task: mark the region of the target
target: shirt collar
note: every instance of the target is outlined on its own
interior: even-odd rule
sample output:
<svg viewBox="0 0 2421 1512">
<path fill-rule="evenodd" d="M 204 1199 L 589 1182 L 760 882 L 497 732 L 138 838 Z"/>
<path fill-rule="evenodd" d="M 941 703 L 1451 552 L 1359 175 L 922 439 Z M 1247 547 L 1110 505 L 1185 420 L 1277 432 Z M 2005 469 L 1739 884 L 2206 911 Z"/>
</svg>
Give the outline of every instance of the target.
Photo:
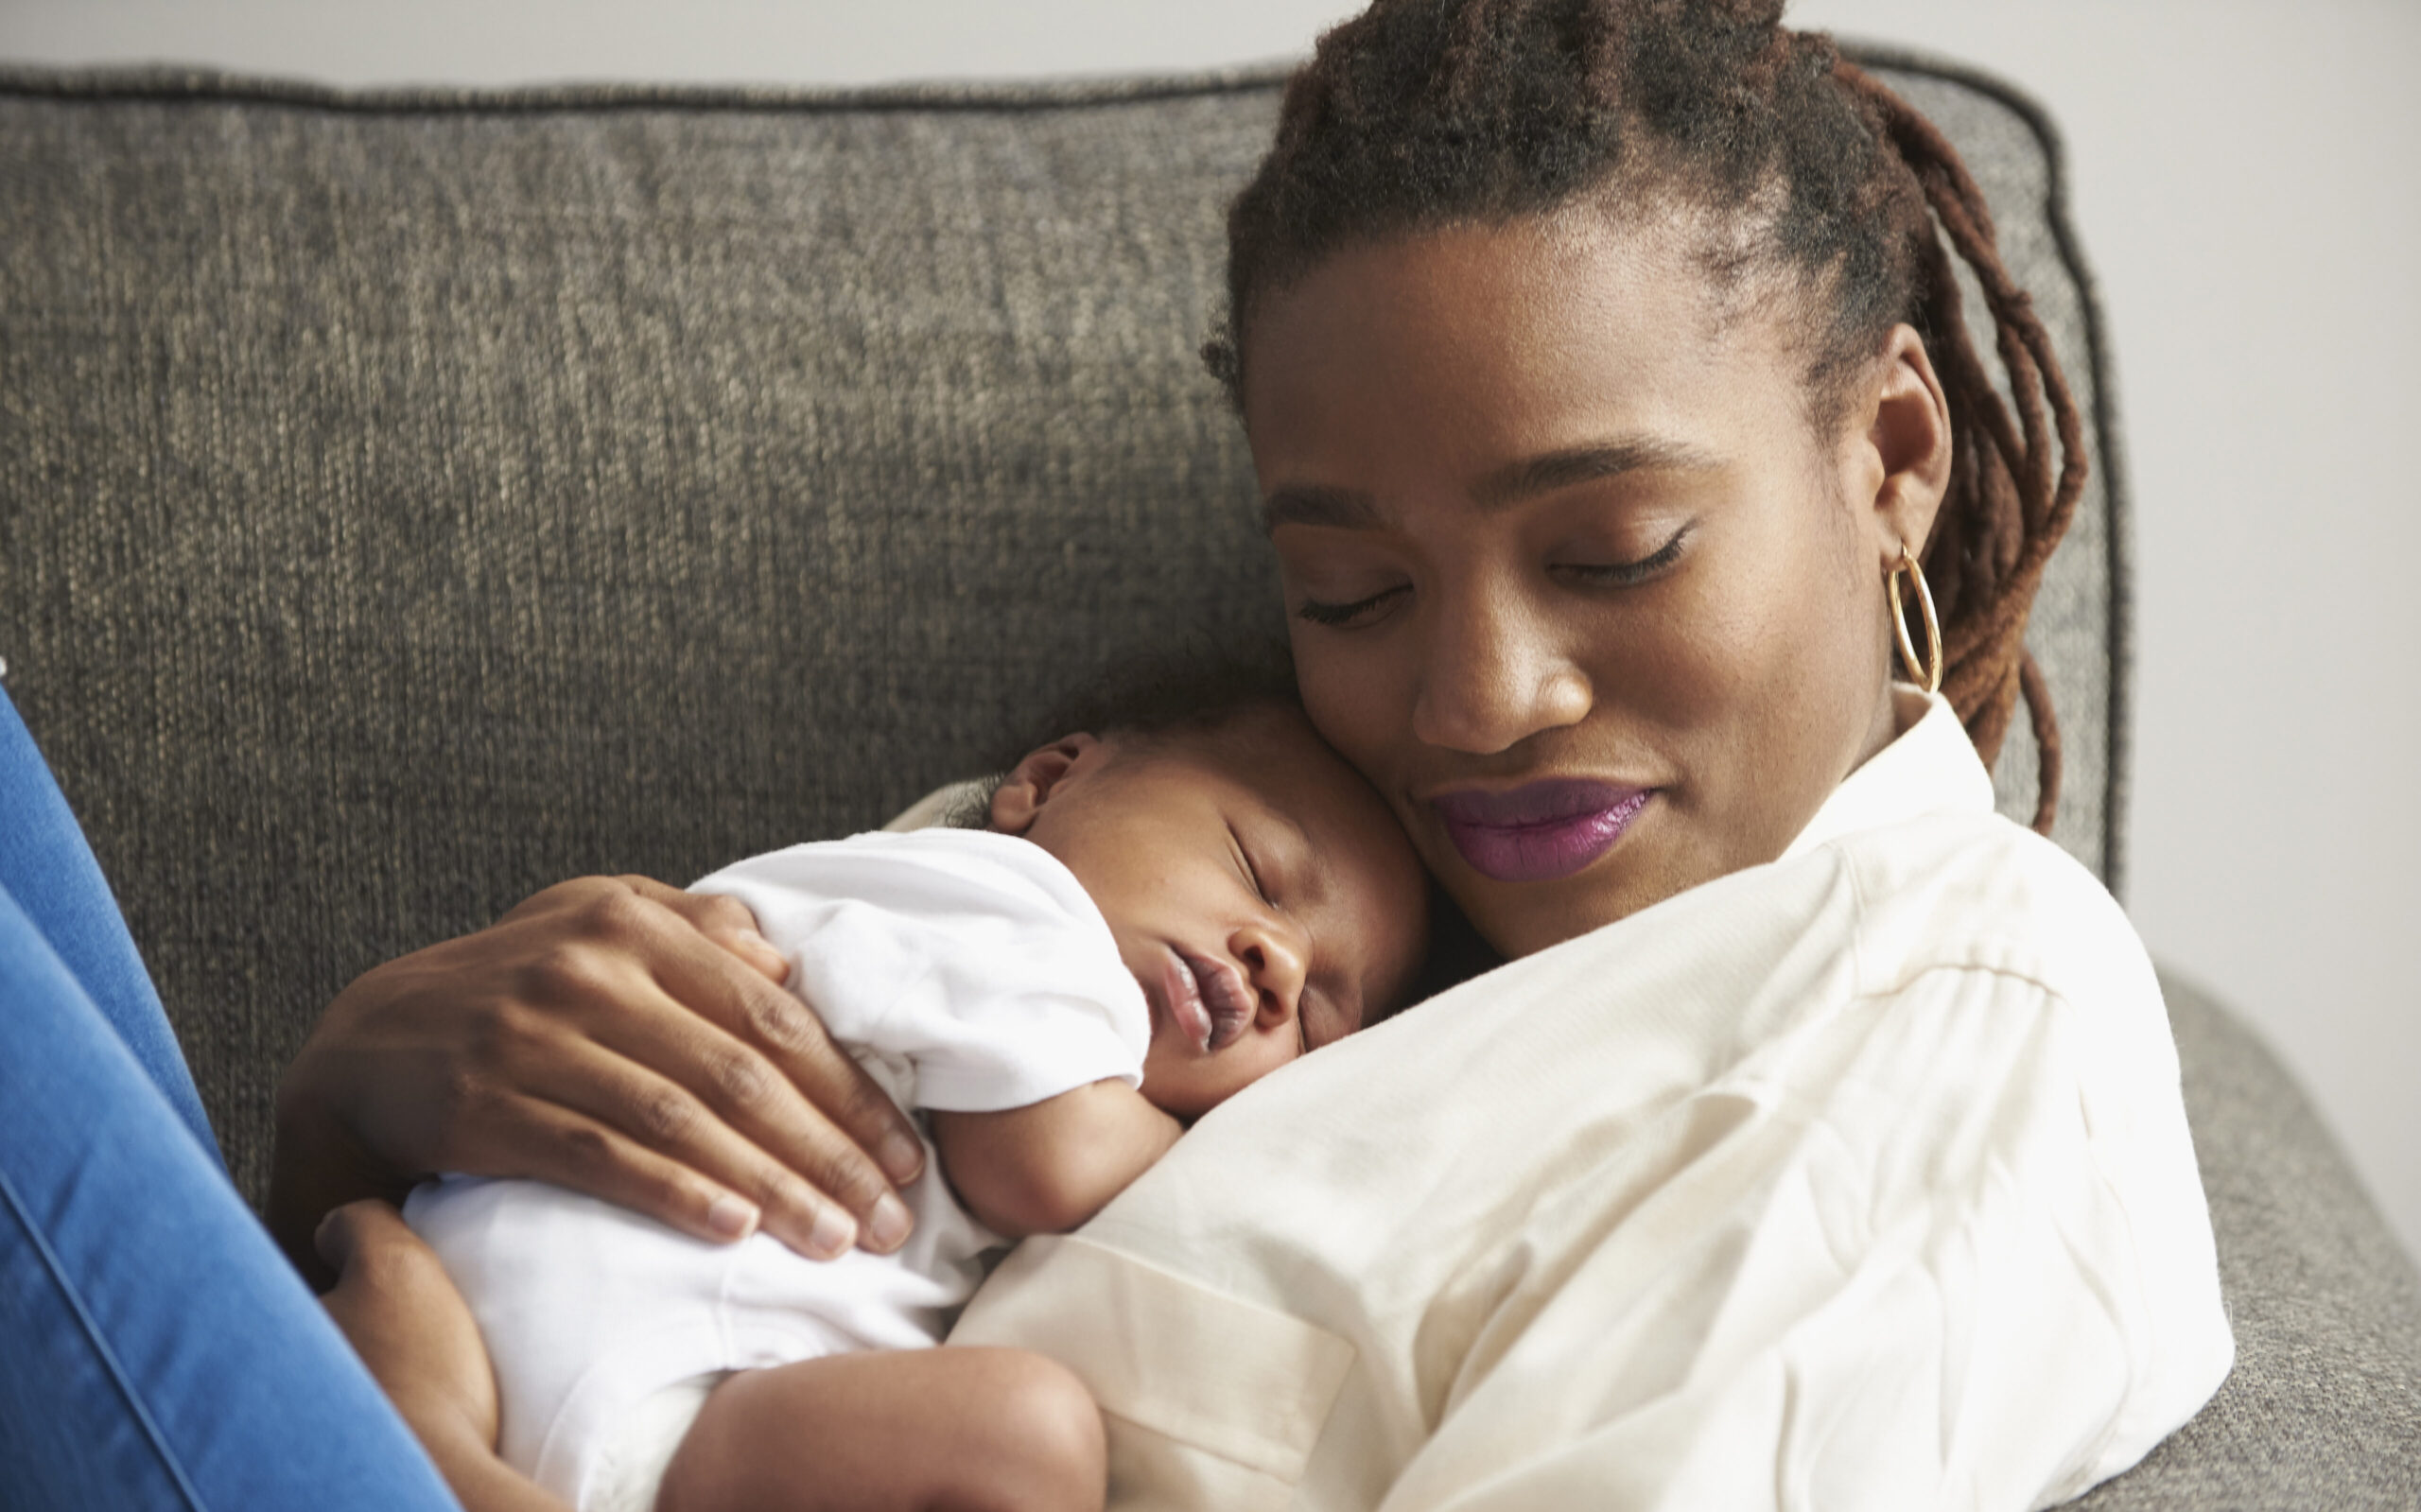
<svg viewBox="0 0 2421 1512">
<path fill-rule="evenodd" d="M 1992 781 L 1955 711 L 1940 693 L 1929 695 L 1911 686 L 1895 684 L 1891 692 L 1901 734 L 1855 771 L 1836 789 L 1780 859 L 1786 862 L 1847 834 L 1931 814 L 1950 812 L 1992 812 L 1995 805 Z"/>
</svg>

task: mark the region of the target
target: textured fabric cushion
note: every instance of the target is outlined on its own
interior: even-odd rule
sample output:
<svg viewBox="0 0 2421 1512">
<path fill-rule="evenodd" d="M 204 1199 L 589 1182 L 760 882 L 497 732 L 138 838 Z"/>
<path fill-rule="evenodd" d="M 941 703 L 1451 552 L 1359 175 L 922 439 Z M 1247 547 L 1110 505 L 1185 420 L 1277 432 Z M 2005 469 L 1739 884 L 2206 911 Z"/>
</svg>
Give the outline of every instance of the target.
<svg viewBox="0 0 2421 1512">
<path fill-rule="evenodd" d="M 1273 78 L 826 97 L 623 91 L 365 98 L 200 78 L 12 75 L 0 78 L 0 639 L 10 689 L 88 827 L 161 986 L 239 1183 L 261 1190 L 275 1073 L 333 992 L 374 962 L 483 923 L 533 889 L 580 872 L 634 870 L 680 881 L 769 845 L 862 828 L 992 756 L 1070 686 L 1128 651 L 1270 631 L 1278 617 L 1239 433 L 1193 356 L 1220 286 L 1222 205 L 1264 146 L 1277 102 Z M 2360 1434 L 2414 1440 L 2412 1277 L 2294 1093 L 2238 1032 L 2180 1013 L 2191 1113 L 2203 1138 L 2244 1360 L 2219 1404 L 2106 1498 L 2236 1485 L 2273 1460 L 2409 1486 L 2414 1451 L 2362 1461 Z M 2021 101 L 1953 70 L 1890 75 L 1965 148 L 2095 420 L 2096 479 L 2029 633 L 2058 692 L 2069 772 L 2058 839 L 2115 878 L 2124 723 L 2123 538 L 2085 283 L 2068 255 L 2048 138 Z M 2021 730 L 1998 773 L 2006 808 L 2030 810 L 2031 756 Z"/>
<path fill-rule="evenodd" d="M 2151 1512 L 2154 1509 L 2325 1507 L 2331 1512 L 2408 1512 L 2421 1505 L 2421 1280 L 2306 1101 L 2259 1042 L 2200 988 L 2164 975 L 2202 1174 L 2213 1217 L 2223 1295 L 2238 1347 L 2236 1369 L 2210 1404 L 2133 1470 L 2070 1504 L 2093 1512 Z"/>
</svg>

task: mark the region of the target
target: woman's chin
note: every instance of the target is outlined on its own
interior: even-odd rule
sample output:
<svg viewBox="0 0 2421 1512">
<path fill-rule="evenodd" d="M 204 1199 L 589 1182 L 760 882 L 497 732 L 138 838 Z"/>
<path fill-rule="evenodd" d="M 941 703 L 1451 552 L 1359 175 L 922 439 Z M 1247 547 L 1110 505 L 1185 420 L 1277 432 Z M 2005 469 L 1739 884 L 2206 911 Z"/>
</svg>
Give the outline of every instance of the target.
<svg viewBox="0 0 2421 1512">
<path fill-rule="evenodd" d="M 1436 866 L 1447 890 L 1484 939 L 1508 959 L 1528 955 L 1618 921 L 1720 874 L 1712 870 L 1696 876 L 1655 848 L 1627 844 L 1585 869 L 1564 877 L 1535 880 L 1507 880 L 1489 877 L 1450 856 L 1443 866 Z"/>
<path fill-rule="evenodd" d="M 1484 939 L 1508 960 L 1523 957 L 1580 936 L 1620 916 L 1593 897 L 1540 896 L 1548 891 L 1568 895 L 1577 891 L 1569 880 L 1559 884 L 1511 884 L 1489 882 L 1483 895 L 1457 894 L 1457 901 Z M 1517 898 L 1505 895 L 1513 893 L 1524 895 Z"/>
</svg>

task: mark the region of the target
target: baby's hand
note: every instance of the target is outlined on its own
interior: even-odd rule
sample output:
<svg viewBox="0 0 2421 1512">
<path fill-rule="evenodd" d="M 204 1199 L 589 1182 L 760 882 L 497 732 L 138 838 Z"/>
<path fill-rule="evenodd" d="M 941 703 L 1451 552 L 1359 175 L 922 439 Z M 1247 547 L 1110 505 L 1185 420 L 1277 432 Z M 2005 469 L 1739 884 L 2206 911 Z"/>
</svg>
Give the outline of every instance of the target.
<svg viewBox="0 0 2421 1512">
<path fill-rule="evenodd" d="M 431 1249 L 407 1226 L 395 1207 L 366 1199 L 329 1212 L 314 1237 L 319 1255 L 340 1275 L 336 1286 L 322 1299 L 327 1311 L 409 1425 L 443 1467 L 457 1450 L 492 1455 L 497 1442 L 499 1411 L 492 1363 L 467 1305 Z"/>
</svg>

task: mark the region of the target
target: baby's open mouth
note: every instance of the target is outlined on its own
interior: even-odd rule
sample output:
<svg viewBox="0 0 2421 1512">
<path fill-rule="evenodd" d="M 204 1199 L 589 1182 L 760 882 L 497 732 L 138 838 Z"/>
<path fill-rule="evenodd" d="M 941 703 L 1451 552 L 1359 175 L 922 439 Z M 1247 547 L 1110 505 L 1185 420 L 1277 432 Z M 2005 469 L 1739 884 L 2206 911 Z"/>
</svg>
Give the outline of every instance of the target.
<svg viewBox="0 0 2421 1512">
<path fill-rule="evenodd" d="M 1163 985 L 1169 1012 L 1202 1054 L 1215 1052 L 1242 1037 L 1253 1019 L 1257 999 L 1233 965 L 1172 947 Z"/>
</svg>

